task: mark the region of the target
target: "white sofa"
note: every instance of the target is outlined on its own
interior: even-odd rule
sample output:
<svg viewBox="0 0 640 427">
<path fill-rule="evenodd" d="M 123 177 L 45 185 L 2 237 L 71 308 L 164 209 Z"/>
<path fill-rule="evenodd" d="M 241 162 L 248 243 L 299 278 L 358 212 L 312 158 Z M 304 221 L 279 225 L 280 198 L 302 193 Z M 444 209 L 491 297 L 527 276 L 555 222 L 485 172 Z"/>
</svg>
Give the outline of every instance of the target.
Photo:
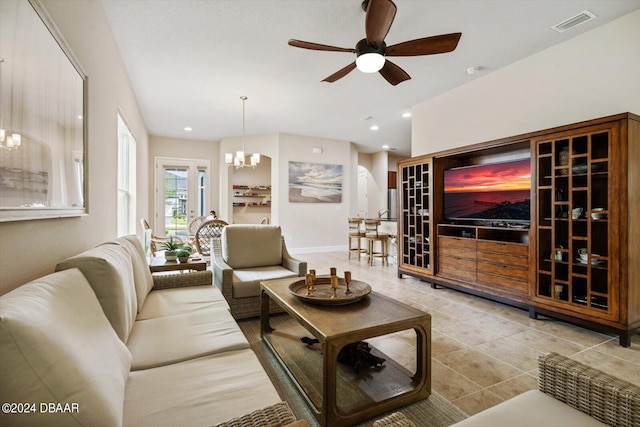
<svg viewBox="0 0 640 427">
<path fill-rule="evenodd" d="M 150 273 L 140 244 L 135 236 L 128 236 L 99 246 L 57 264 L 57 272 L 28 283 L 0 297 L 0 402 L 35 403 L 32 413 L 24 414 L 24 407 L 9 414 L 0 414 L 0 425 L 113 426 L 201 426 L 212 425 L 281 402 L 279 396 L 229 311 L 229 307 L 219 290 L 213 286 L 211 271 L 155 278 Z M 174 288 L 177 276 L 184 276 L 196 286 Z M 59 411 L 48 411 L 52 402 Z"/>
</svg>

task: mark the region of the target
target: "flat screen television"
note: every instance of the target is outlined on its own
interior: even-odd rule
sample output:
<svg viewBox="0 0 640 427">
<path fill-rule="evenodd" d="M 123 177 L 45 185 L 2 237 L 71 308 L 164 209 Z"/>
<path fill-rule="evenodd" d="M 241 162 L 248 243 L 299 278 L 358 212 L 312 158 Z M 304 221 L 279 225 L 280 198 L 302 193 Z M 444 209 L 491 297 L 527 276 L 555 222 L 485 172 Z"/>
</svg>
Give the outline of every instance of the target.
<svg viewBox="0 0 640 427">
<path fill-rule="evenodd" d="M 530 224 L 530 194 L 531 178 L 530 159 L 509 161 L 447 169 L 444 173 L 444 215 L 446 219 L 451 221 L 462 220 L 481 220 L 486 223 L 505 224 Z"/>
</svg>

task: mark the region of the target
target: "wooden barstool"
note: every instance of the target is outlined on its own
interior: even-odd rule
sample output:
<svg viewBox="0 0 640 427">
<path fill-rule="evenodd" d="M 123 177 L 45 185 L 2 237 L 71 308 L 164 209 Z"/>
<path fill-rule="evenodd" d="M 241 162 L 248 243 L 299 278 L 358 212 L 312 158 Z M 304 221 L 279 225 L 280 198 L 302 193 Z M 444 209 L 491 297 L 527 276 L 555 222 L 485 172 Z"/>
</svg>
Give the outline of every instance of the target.
<svg viewBox="0 0 640 427">
<path fill-rule="evenodd" d="M 349 227 L 348 256 L 349 260 L 351 258 L 351 254 L 355 252 L 358 256 L 359 259 L 361 254 L 367 250 L 361 247 L 361 239 L 365 237 L 365 233 L 359 228 L 364 219 L 356 217 L 357 218 L 348 218 Z M 356 245 L 355 247 L 352 246 L 354 238 Z"/>
<path fill-rule="evenodd" d="M 389 233 L 381 233 L 377 230 L 382 220 L 378 219 L 364 219 L 365 227 L 365 237 L 367 240 L 367 247 L 368 261 L 370 265 L 373 265 L 373 261 L 375 257 L 381 258 L 383 265 L 386 262 L 388 266 L 388 247 Z M 375 251 L 375 243 L 380 241 L 380 251 Z"/>
</svg>

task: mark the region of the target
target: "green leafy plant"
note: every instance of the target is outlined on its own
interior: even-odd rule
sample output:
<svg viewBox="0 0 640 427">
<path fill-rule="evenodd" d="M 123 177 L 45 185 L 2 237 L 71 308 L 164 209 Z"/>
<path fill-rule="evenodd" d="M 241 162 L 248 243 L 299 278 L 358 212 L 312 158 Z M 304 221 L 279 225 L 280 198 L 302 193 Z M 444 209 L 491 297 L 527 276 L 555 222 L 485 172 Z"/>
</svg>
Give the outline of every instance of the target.
<svg viewBox="0 0 640 427">
<path fill-rule="evenodd" d="M 190 250 L 183 247 L 177 251 L 176 256 L 179 258 L 187 258 L 190 256 L 191 252 Z"/>
<path fill-rule="evenodd" d="M 182 248 L 183 244 L 180 242 L 174 242 L 173 237 L 174 236 L 170 236 L 169 241 L 164 242 L 162 245 L 162 249 L 166 250 L 167 251 L 176 251 Z"/>
</svg>

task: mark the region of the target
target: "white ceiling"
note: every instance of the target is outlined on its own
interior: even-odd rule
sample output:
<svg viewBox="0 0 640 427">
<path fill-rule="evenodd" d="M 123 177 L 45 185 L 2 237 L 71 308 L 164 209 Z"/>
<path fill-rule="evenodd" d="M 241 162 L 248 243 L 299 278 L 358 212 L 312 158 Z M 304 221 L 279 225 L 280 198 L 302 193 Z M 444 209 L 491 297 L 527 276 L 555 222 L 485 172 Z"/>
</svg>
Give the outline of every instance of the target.
<svg viewBox="0 0 640 427">
<path fill-rule="evenodd" d="M 320 81 L 353 61 L 356 57 L 349 53 L 312 51 L 288 46 L 286 41 L 291 38 L 342 47 L 352 48 L 364 35 L 364 16 L 360 0 L 103 0 L 103 5 L 125 64 L 148 130 L 151 135 L 213 141 L 242 134 L 242 95 L 246 95 L 246 135 L 280 132 L 351 141 L 363 152 L 377 152 L 386 143 L 403 155 L 410 155 L 410 119 L 400 117 L 416 104 L 596 27 L 639 8 L 640 0 L 395 0 L 398 10 L 393 25 L 385 40 L 388 45 L 422 37 L 462 31 L 460 43 L 454 52 L 440 55 L 392 58 L 413 78 L 393 88 L 378 73 L 364 74 L 356 70 L 334 84 Z M 551 26 L 584 10 L 592 11 L 597 17 L 562 34 L 552 30 Z M 482 69 L 473 76 L 467 75 L 466 69 L 478 65 Z M 368 129 L 374 124 L 380 127 L 376 132 Z M 193 128 L 192 132 L 183 131 L 186 126 Z"/>
</svg>

